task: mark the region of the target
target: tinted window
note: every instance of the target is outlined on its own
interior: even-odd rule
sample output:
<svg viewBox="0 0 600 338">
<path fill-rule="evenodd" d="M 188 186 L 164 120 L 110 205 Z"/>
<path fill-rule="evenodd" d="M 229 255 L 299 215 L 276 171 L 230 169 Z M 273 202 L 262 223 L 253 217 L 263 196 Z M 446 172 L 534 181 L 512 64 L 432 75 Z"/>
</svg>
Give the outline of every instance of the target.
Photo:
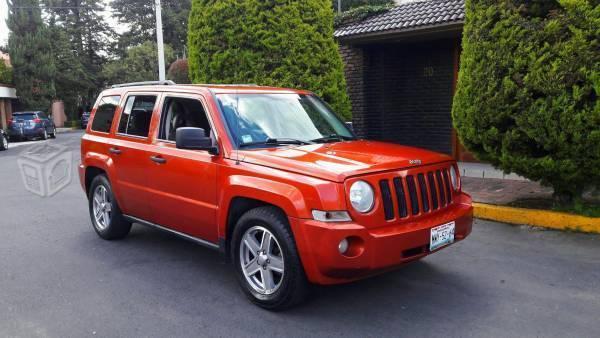
<svg viewBox="0 0 600 338">
<path fill-rule="evenodd" d="M 35 114 L 13 114 L 13 119 L 16 120 L 32 120 L 36 118 Z"/>
<path fill-rule="evenodd" d="M 91 129 L 95 131 L 108 133 L 111 127 L 115 112 L 119 102 L 119 96 L 107 96 L 102 99 L 95 113 Z"/>
<path fill-rule="evenodd" d="M 47 116 L 43 113 L 38 113 L 38 117 L 42 119 L 47 119 Z"/>
<path fill-rule="evenodd" d="M 177 128 L 186 127 L 204 128 L 207 137 L 210 136 L 210 124 L 202 104 L 199 100 L 195 99 L 169 97 L 164 100 L 159 137 L 159 138 L 164 140 L 175 141 L 176 132 Z"/>
<path fill-rule="evenodd" d="M 130 96 L 127 100 L 123 112 L 122 112 L 119 124 L 118 133 L 136 136 L 148 137 L 150 123 L 154 107 L 156 100 L 156 96 Z"/>
</svg>

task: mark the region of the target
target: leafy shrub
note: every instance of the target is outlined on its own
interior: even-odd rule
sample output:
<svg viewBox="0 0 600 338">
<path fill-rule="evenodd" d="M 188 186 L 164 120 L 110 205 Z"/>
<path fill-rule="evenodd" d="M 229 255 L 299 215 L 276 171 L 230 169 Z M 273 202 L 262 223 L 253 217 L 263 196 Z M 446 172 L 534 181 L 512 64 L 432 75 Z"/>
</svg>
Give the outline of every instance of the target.
<svg viewBox="0 0 600 338">
<path fill-rule="evenodd" d="M 334 27 L 340 27 L 352 23 L 360 21 L 372 16 L 389 11 L 389 10 L 395 6 L 392 4 L 386 4 L 382 5 L 367 5 L 359 7 L 354 8 L 349 10 L 335 15 L 334 20 Z"/>
<path fill-rule="evenodd" d="M 511 171 L 553 187 L 557 198 L 564 201 L 580 196 L 584 189 L 600 185 L 600 105 L 597 100 L 600 90 L 600 2 L 596 0 L 560 0 L 556 1 L 538 0 L 467 0 L 461 67 L 453 111 L 454 123 L 463 144 L 479 158 L 507 171 Z"/>
<path fill-rule="evenodd" d="M 323 97 L 333 108 L 339 114 L 346 119 L 350 119 L 350 102 L 347 95 L 342 62 L 337 45 L 333 38 L 333 11 L 330 2 L 321 0 L 268 1 L 262 0 L 194 0 L 190 16 L 188 38 L 190 79 L 195 83 L 253 83 L 263 85 L 308 89 Z"/>
<path fill-rule="evenodd" d="M 168 70 L 167 75 L 167 79 L 172 80 L 179 84 L 187 84 L 191 83 L 189 79 L 188 68 L 188 63 L 187 59 L 179 59 L 172 63 Z"/>
<path fill-rule="evenodd" d="M 341 8 L 342 12 L 344 12 L 356 8 L 366 6 L 373 6 L 390 5 L 394 5 L 394 0 L 341 0 Z M 332 0 L 332 6 L 336 12 L 338 8 L 338 0 Z"/>
<path fill-rule="evenodd" d="M 13 79 L 12 70 L 9 66 L 8 67 L 4 61 L 5 60 L 0 59 L 0 83 L 3 84 L 11 84 L 13 83 Z"/>
</svg>

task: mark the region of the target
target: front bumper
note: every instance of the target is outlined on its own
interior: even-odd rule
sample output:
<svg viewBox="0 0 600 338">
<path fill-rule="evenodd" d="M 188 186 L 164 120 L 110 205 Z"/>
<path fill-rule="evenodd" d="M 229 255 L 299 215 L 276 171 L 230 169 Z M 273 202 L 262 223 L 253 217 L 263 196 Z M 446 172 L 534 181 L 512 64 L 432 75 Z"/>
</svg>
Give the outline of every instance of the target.
<svg viewBox="0 0 600 338">
<path fill-rule="evenodd" d="M 290 222 L 302 262 L 308 278 L 312 283 L 321 284 L 336 284 L 353 281 L 391 269 L 426 256 L 443 248 L 432 251 L 429 250 L 431 228 L 450 222 L 455 220 L 455 243 L 464 239 L 472 232 L 472 213 L 471 198 L 465 194 L 461 194 L 459 199 L 451 206 L 439 212 L 411 220 L 373 229 L 369 229 L 355 223 L 326 223 L 306 219 L 290 218 Z M 338 245 L 341 240 L 349 237 L 356 238 L 354 256 L 349 257 L 339 254 Z"/>
</svg>

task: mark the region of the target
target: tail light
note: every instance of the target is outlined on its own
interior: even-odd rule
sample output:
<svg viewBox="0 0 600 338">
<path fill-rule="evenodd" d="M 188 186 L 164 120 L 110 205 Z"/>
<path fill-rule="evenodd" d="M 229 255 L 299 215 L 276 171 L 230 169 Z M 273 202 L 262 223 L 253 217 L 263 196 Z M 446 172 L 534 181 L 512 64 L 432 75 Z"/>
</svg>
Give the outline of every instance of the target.
<svg viewBox="0 0 600 338">
<path fill-rule="evenodd" d="M 12 125 L 13 121 L 13 119 L 11 118 L 9 119 L 8 120 L 8 126 L 10 127 Z"/>
<path fill-rule="evenodd" d="M 41 121 L 41 119 L 37 118 L 33 119 L 33 122 L 36 123 L 40 123 Z"/>
</svg>

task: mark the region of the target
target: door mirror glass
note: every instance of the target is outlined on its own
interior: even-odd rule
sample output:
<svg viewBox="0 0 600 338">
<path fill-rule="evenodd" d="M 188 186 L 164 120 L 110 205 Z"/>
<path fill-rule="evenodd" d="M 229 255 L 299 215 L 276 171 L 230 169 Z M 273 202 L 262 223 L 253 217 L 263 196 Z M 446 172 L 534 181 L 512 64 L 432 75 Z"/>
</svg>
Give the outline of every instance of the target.
<svg viewBox="0 0 600 338">
<path fill-rule="evenodd" d="M 206 136 L 205 130 L 203 128 L 187 127 L 181 127 L 176 130 L 176 146 L 178 149 L 199 150 L 207 150 L 211 154 L 215 155 L 218 154 L 218 148 L 214 146 L 211 138 Z"/>
</svg>

